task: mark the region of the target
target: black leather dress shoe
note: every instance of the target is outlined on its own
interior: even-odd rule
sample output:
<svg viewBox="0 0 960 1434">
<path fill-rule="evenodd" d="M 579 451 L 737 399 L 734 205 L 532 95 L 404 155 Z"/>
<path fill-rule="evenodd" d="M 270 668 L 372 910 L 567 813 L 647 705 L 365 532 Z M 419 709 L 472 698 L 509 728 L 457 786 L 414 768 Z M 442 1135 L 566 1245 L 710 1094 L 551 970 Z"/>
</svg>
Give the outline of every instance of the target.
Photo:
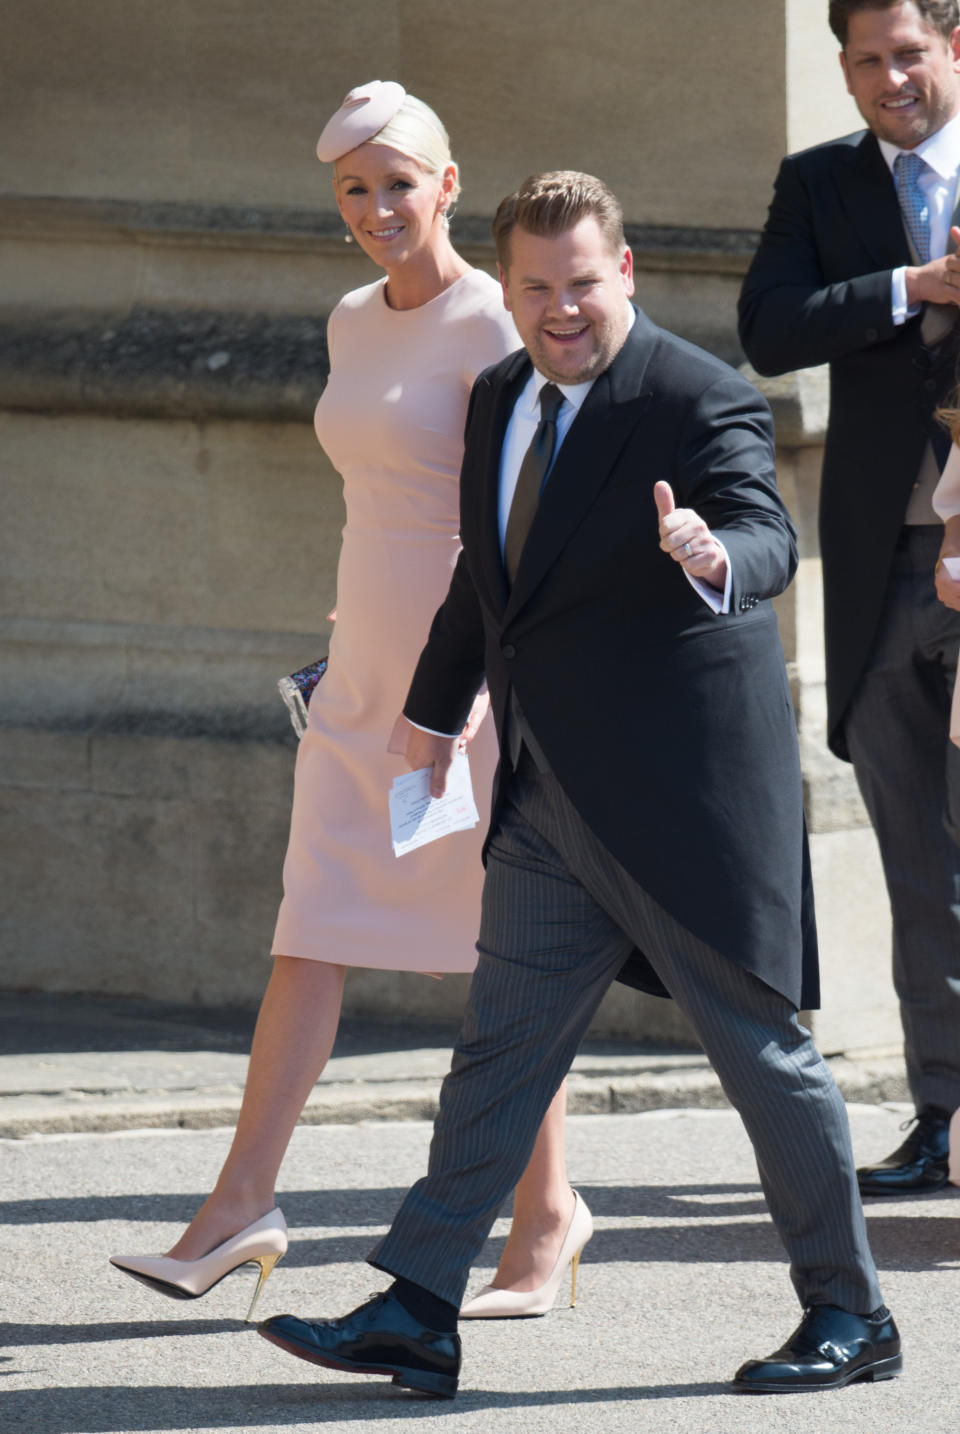
<svg viewBox="0 0 960 1434">
<path fill-rule="evenodd" d="M 259 1334 L 297 1357 L 332 1368 L 357 1373 L 391 1375 L 395 1384 L 439 1397 L 454 1398 L 457 1389 L 460 1360 L 460 1340 L 457 1334 L 432 1330 L 413 1318 L 390 1291 L 378 1295 L 343 1318 L 331 1320 L 304 1320 L 292 1315 L 275 1316 L 257 1326 Z"/>
<path fill-rule="evenodd" d="M 883 1161 L 873 1166 L 859 1168 L 856 1174 L 861 1195 L 914 1195 L 934 1192 L 943 1187 L 948 1181 L 949 1119 L 939 1111 L 928 1108 L 918 1113 L 914 1128 L 900 1147 Z"/>
<path fill-rule="evenodd" d="M 856 1315 L 831 1305 L 821 1305 L 807 1309 L 799 1326 L 784 1345 L 765 1359 L 748 1361 L 737 1372 L 733 1385 L 739 1390 L 758 1393 L 799 1392 L 841 1387 L 855 1380 L 880 1380 L 894 1377 L 902 1368 L 901 1344 L 898 1331 L 890 1313 L 884 1308 L 869 1316 Z"/>
</svg>

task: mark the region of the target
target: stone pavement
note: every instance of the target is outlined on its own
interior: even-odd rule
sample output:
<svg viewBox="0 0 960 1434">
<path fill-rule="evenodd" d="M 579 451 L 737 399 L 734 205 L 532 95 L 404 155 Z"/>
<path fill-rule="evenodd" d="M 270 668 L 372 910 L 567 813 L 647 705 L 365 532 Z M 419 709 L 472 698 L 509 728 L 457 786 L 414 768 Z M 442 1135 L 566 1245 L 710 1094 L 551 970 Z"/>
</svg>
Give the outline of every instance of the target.
<svg viewBox="0 0 960 1434">
<path fill-rule="evenodd" d="M 113 998 L 0 994 L 0 1139 L 45 1134 L 167 1127 L 198 1129 L 231 1125 L 239 1108 L 254 1017 L 249 1012 L 200 1010 Z M 440 1081 L 447 1070 L 454 1029 L 344 1022 L 335 1051 L 304 1112 L 305 1124 L 380 1119 L 433 1119 Z M 571 1113 L 626 1113 L 671 1107 L 721 1108 L 727 1103 L 701 1052 L 588 1039 L 575 1061 L 568 1088 Z M 831 1066 L 847 1101 L 875 1103 L 908 1099 L 900 1051 L 866 1050 L 831 1057 Z"/>
<path fill-rule="evenodd" d="M 226 1130 L 160 1129 L 36 1136 L 0 1142 L 0 1425 L 5 1434 L 397 1434 L 698 1434 L 955 1434 L 960 1426 L 958 1343 L 960 1316 L 960 1192 L 950 1189 L 921 1200 L 870 1202 L 867 1219 L 884 1289 L 905 1340 L 902 1378 L 809 1396 L 746 1396 L 733 1393 L 728 1382 L 743 1359 L 771 1351 L 792 1329 L 798 1317 L 783 1253 L 765 1211 L 750 1148 L 732 1110 L 708 1109 L 572 1117 L 568 1123 L 569 1173 L 594 1213 L 595 1231 L 581 1265 L 575 1310 L 561 1297 L 546 1319 L 464 1323 L 461 1389 L 454 1403 L 430 1401 L 394 1388 L 387 1379 L 345 1375 L 294 1359 L 263 1340 L 243 1320 L 256 1275 L 245 1268 L 193 1303 L 164 1300 L 107 1265 L 108 1253 L 165 1249 L 209 1187 L 230 1137 Z M 426 1160 L 430 1123 L 409 1120 L 333 1123 L 296 1131 L 277 1193 L 291 1228 L 291 1247 L 266 1285 L 258 1316 L 289 1311 L 328 1318 L 354 1307 L 387 1282 L 362 1261 Z M 857 1156 L 870 1160 L 893 1147 L 903 1111 L 854 1104 L 850 1115 Z M 477 1263 L 470 1288 L 488 1278 L 508 1226 L 501 1220 Z"/>
<path fill-rule="evenodd" d="M 387 1381 L 336 1374 L 293 1359 L 262 1340 L 242 1321 L 254 1274 L 245 1269 L 188 1305 L 164 1300 L 108 1267 L 109 1252 L 164 1250 L 207 1192 L 225 1152 L 242 1084 L 252 1017 L 89 998 L 6 996 L 0 1022 L 0 1434 L 347 1434 L 358 1429 L 429 1434 L 455 1419 L 458 1434 L 728 1434 L 955 1434 L 960 1427 L 960 1201 L 953 1187 L 923 1200 L 870 1202 L 867 1218 L 885 1292 L 904 1334 L 907 1364 L 902 1379 L 817 1395 L 771 1398 L 734 1395 L 727 1382 L 743 1358 L 768 1352 L 788 1334 L 797 1317 L 783 1254 L 764 1209 L 749 1143 L 699 1054 L 590 1042 L 579 1055 L 570 1090 L 575 1113 L 568 1122 L 569 1172 L 594 1213 L 596 1232 L 584 1256 L 575 1311 L 560 1300 L 547 1319 L 465 1324 L 462 1390 L 454 1404 L 432 1402 L 396 1389 Z M 343 1313 L 385 1282 L 362 1261 L 426 1160 L 432 1111 L 453 1033 L 350 1024 L 283 1162 L 278 1194 L 291 1228 L 291 1247 L 265 1289 L 258 1316 L 289 1310 L 320 1317 Z M 857 1158 L 872 1161 L 896 1145 L 903 1116 L 903 1075 L 895 1052 L 875 1052 L 833 1063 L 848 1097 Z M 474 1285 L 494 1267 L 507 1225 L 499 1221 L 474 1273 Z"/>
</svg>

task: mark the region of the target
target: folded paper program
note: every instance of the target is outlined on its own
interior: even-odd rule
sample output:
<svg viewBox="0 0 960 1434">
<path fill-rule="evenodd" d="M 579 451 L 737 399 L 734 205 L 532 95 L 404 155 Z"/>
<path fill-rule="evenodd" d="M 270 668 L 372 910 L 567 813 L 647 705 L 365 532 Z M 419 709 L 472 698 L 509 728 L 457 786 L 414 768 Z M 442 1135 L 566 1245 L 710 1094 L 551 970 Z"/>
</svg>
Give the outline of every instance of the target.
<svg viewBox="0 0 960 1434">
<path fill-rule="evenodd" d="M 475 827 L 479 818 L 474 798 L 467 754 L 457 753 L 449 770 L 446 793 L 441 798 L 431 798 L 429 791 L 431 768 L 415 770 L 395 779 L 389 794 L 389 805 L 393 850 L 398 857 L 450 833 Z"/>
</svg>

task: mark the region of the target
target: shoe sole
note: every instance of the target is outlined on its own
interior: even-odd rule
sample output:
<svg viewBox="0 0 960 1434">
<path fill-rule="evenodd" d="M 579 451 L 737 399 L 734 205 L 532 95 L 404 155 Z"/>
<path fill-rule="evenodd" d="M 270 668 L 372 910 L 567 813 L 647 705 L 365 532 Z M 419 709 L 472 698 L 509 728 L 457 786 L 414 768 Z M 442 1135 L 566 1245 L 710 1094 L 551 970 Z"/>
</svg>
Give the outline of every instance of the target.
<svg viewBox="0 0 960 1434">
<path fill-rule="evenodd" d="M 734 1390 L 749 1393 L 801 1393 L 840 1388 L 857 1381 L 874 1382 L 894 1378 L 901 1372 L 903 1363 L 902 1355 L 897 1355 L 857 1369 L 847 1375 L 819 1383 L 771 1381 L 767 1383 L 733 1380 Z"/>
<path fill-rule="evenodd" d="M 162 1280 L 156 1277 L 133 1271 L 124 1267 L 114 1266 L 123 1273 L 158 1293 L 167 1297 L 180 1300 L 189 1300 L 203 1297 L 214 1285 L 209 1286 L 207 1290 L 196 1294 L 171 1283 Z"/>
<path fill-rule="evenodd" d="M 112 1266 L 114 1268 L 158 1293 L 167 1297 L 179 1300 L 192 1300 L 202 1298 L 233 1274 L 257 1263 L 255 1258 L 233 1267 L 226 1271 L 203 1290 L 196 1292 L 186 1290 L 176 1284 L 165 1281 L 156 1276 L 134 1271 L 124 1266 Z"/>
<path fill-rule="evenodd" d="M 938 1192 L 951 1183 L 948 1175 L 944 1175 L 943 1179 L 934 1184 L 927 1183 L 920 1187 L 908 1187 L 897 1189 L 888 1186 L 881 1188 L 868 1188 L 858 1183 L 858 1189 L 860 1194 L 869 1198 L 914 1198 Z"/>
<path fill-rule="evenodd" d="M 361 1364 L 345 1359 L 337 1359 L 300 1344 L 293 1340 L 260 1328 L 257 1332 L 265 1339 L 297 1357 L 318 1365 L 344 1372 L 359 1374 L 378 1374 L 393 1378 L 392 1382 L 396 1385 L 439 1398 L 453 1399 L 457 1393 L 458 1379 L 454 1376 L 409 1369 L 399 1365 L 387 1365 Z"/>
</svg>

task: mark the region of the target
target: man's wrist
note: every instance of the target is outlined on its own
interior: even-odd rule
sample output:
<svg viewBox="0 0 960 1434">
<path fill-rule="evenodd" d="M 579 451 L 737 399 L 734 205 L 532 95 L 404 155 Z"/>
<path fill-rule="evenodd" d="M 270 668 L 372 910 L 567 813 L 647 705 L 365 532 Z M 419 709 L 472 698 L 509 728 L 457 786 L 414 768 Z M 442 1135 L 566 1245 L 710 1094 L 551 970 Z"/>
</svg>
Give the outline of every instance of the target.
<svg viewBox="0 0 960 1434">
<path fill-rule="evenodd" d="M 891 310 L 892 320 L 895 326 L 900 326 L 919 309 L 919 304 L 912 305 L 910 293 L 911 286 L 915 281 L 916 270 L 908 266 L 901 266 L 891 271 Z"/>
<path fill-rule="evenodd" d="M 459 733 L 450 733 L 438 731 L 425 726 L 415 721 L 404 713 L 407 721 L 416 729 L 430 735 L 449 740 L 455 740 L 459 738 Z"/>
</svg>

